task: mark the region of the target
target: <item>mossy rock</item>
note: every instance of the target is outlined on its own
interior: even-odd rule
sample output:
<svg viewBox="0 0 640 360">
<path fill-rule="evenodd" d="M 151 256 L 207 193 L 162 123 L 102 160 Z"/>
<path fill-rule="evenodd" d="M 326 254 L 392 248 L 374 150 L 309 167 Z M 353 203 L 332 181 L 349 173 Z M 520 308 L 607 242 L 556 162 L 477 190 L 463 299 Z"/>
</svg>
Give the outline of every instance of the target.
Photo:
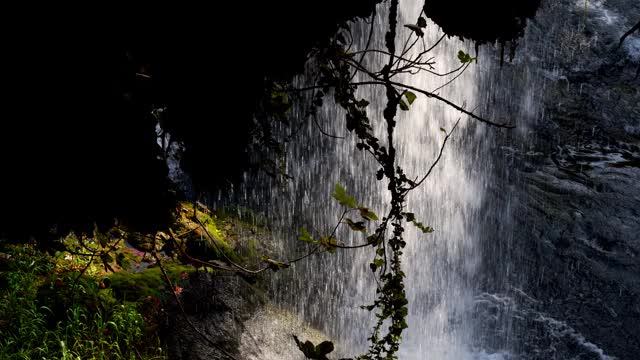
<svg viewBox="0 0 640 360">
<path fill-rule="evenodd" d="M 167 292 L 166 282 L 159 266 L 154 266 L 137 273 L 117 272 L 109 276 L 113 293 L 117 299 L 135 302 L 145 299 L 149 297 L 156 298 L 162 298 L 166 296 Z M 196 268 L 172 263 L 167 263 L 162 265 L 172 282 L 176 286 L 183 286 L 183 275 L 194 272 Z"/>
<path fill-rule="evenodd" d="M 188 253 L 202 260 L 225 260 L 227 258 L 235 262 L 239 262 L 240 258 L 235 252 L 230 243 L 233 239 L 230 232 L 233 226 L 224 220 L 220 219 L 214 214 L 202 206 L 198 206 L 198 211 L 195 212 L 198 222 L 193 221 L 194 209 L 193 204 L 187 203 L 180 203 L 178 218 L 178 225 L 185 230 L 191 231 L 185 238 Z M 201 223 L 207 231 L 202 230 Z"/>
</svg>

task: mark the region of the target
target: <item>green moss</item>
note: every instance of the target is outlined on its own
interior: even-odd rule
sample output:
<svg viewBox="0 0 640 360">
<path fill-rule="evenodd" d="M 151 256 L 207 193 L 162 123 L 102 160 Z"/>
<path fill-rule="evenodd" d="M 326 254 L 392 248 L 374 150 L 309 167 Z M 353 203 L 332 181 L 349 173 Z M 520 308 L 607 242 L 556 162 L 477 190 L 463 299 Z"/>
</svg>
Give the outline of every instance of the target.
<svg viewBox="0 0 640 360">
<path fill-rule="evenodd" d="M 114 295 L 121 300 L 131 301 L 135 302 L 146 299 L 147 297 L 158 298 L 162 298 L 167 295 L 166 282 L 160 269 L 158 266 L 149 268 L 137 273 L 119 272 L 113 273 L 109 278 Z M 174 263 L 164 263 L 163 267 L 174 285 L 180 286 L 184 286 L 183 280 L 181 274 L 188 274 L 196 270 L 195 268 Z"/>
<path fill-rule="evenodd" d="M 249 238 L 245 247 L 242 247 L 239 253 L 243 260 L 248 261 L 255 261 L 260 258 L 260 254 L 258 253 L 259 241 L 254 238 Z"/>
<path fill-rule="evenodd" d="M 225 256 L 235 262 L 240 261 L 240 257 L 235 253 L 233 246 L 229 243 L 234 240 L 229 231 L 232 227 L 230 223 L 224 220 L 219 218 L 208 210 L 198 206 L 198 210 L 196 214 L 198 221 L 204 225 L 208 234 L 214 238 L 210 239 L 203 231 L 194 231 L 186 238 L 187 242 L 187 247 L 190 254 L 195 254 L 204 260 L 225 260 Z M 190 220 L 194 213 L 194 205 L 190 203 L 180 203 L 180 217 L 179 222 L 182 228 L 188 230 L 198 226 L 200 225 Z"/>
<path fill-rule="evenodd" d="M 249 227 L 262 228 L 266 227 L 267 223 L 265 216 L 258 213 L 249 208 L 238 206 L 230 206 L 224 207 L 216 211 L 216 214 L 222 219 L 228 219 L 238 221 L 244 225 Z"/>
</svg>

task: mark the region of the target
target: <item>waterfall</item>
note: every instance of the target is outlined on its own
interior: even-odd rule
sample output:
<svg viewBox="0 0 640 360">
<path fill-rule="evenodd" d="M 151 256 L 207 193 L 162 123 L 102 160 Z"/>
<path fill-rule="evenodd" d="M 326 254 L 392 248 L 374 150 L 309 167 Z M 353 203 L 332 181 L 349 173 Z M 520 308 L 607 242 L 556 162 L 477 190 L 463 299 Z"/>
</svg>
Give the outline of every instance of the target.
<svg viewBox="0 0 640 360">
<path fill-rule="evenodd" d="M 509 323 L 505 314 L 510 308 L 504 305 L 497 310 L 488 304 L 499 303 L 509 283 L 512 263 L 500 255 L 507 255 L 510 241 L 508 166 L 497 166 L 492 152 L 495 148 L 495 138 L 504 132 L 480 124 L 444 103 L 418 95 L 410 110 L 398 112 L 395 138 L 399 164 L 410 178 L 422 177 L 436 158 L 445 136 L 440 128 L 450 131 L 459 118 L 460 124 L 444 150 L 442 158 L 429 178 L 407 197 L 407 210 L 415 213 L 418 220 L 436 230 L 430 234 L 424 234 L 407 224 L 405 236 L 407 243 L 403 260 L 409 304 L 408 328 L 405 332 L 399 356 L 402 360 L 434 359 L 510 359 Z M 294 178 L 283 185 L 264 175 L 248 176 L 240 192 L 245 200 L 264 210 L 269 218 L 281 252 L 291 258 L 308 250 L 305 244 L 297 240 L 299 226 L 328 235 L 335 226 L 343 208 L 329 196 L 335 185 L 340 184 L 363 205 L 380 214 L 384 214 L 389 200 L 386 180 L 377 181 L 375 175 L 378 166 L 370 155 L 356 149 L 353 135 L 346 130 L 343 111 L 327 97 L 314 122 L 306 120 L 287 147 L 286 173 Z M 370 304 L 375 297 L 375 279 L 368 266 L 375 253 L 368 247 L 311 257 L 274 276 L 274 301 L 295 311 L 303 320 L 325 332 L 336 344 L 336 356 L 354 356 L 364 353 L 373 323 L 373 315 L 359 307 Z M 490 111 L 496 93 L 495 84 L 485 79 L 498 62 L 493 53 L 489 52 L 448 85 L 436 91 L 439 95 L 487 117 L 504 116 L 505 112 Z M 371 48 L 384 49 L 384 34 L 387 30 L 387 3 L 378 6 L 373 26 L 364 20 L 351 24 L 355 50 L 364 49 L 372 27 Z M 435 58 L 435 72 L 446 73 L 461 65 L 456 53 L 461 50 L 475 56 L 474 44 L 447 37 L 429 54 Z M 370 101 L 367 111 L 378 137 L 384 140 L 382 111 L 386 102 L 383 88 L 362 85 L 357 95 Z M 421 1 L 400 1 L 397 47 L 401 47 L 412 32 L 403 24 L 415 24 L 421 12 Z M 423 72 L 402 77 L 400 81 L 430 91 L 437 89 L 459 74 L 440 76 Z M 362 244 L 367 239 L 343 226 L 339 226 L 336 238 L 347 244 Z M 436 24 L 428 20 L 423 46 L 430 47 L 444 35 Z M 385 55 L 366 55 L 364 66 L 377 70 L 389 60 Z M 503 186 L 499 200 L 487 199 L 487 190 Z M 314 81 L 307 74 L 296 79 L 295 84 L 302 87 Z M 299 107 L 291 114 L 293 118 L 305 118 L 305 108 Z M 528 97 L 511 94 L 515 101 L 525 101 Z M 494 327 L 487 329 L 487 317 L 493 317 Z M 281 126 L 282 135 L 291 132 L 290 128 Z M 517 121 L 517 116 L 502 120 Z M 343 138 L 324 136 L 322 132 Z M 424 48 L 419 41 L 415 49 Z M 495 239 L 502 233 L 506 239 Z M 524 107 L 533 114 L 535 109 Z M 488 258 L 491 264 L 482 264 Z"/>
</svg>

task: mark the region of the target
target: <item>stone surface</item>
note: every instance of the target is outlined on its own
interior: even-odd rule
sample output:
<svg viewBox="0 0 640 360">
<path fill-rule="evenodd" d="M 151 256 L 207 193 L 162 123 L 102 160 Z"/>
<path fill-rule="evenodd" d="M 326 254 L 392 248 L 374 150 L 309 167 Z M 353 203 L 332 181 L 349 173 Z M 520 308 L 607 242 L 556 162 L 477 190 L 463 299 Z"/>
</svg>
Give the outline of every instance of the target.
<svg viewBox="0 0 640 360">
<path fill-rule="evenodd" d="M 511 283 L 523 285 L 510 290 L 512 325 L 517 331 L 520 352 L 527 359 L 636 359 L 640 353 L 640 130 L 640 78 L 636 77 L 639 55 L 640 33 L 628 38 L 621 48 L 617 48 L 618 38 L 640 18 L 640 2 L 617 0 L 613 1 L 559 1 L 547 4 L 542 16 L 537 18 L 532 33 L 540 32 L 535 44 L 529 44 L 539 58 L 528 63 L 545 78 L 539 84 L 542 116 L 528 126 L 528 131 L 510 151 L 516 165 L 508 176 L 515 191 L 510 201 L 514 232 L 510 255 L 519 274 L 511 275 Z"/>
</svg>

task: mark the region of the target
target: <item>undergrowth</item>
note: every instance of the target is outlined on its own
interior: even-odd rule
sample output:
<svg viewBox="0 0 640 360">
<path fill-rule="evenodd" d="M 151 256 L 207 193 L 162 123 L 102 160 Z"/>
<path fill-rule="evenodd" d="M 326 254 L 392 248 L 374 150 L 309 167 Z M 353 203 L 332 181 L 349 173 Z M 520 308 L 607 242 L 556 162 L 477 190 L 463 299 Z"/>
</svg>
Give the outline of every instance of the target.
<svg viewBox="0 0 640 360">
<path fill-rule="evenodd" d="M 54 271 L 57 265 L 54 258 L 30 245 L 6 245 L 2 247 L 0 254 L 0 337 L 0 359 L 98 359 L 166 359 L 166 353 L 161 344 L 154 326 L 146 319 L 141 308 L 142 302 L 133 302 L 116 299 L 110 289 L 104 289 L 104 280 L 86 275 L 80 276 L 79 270 L 62 273 Z"/>
</svg>

